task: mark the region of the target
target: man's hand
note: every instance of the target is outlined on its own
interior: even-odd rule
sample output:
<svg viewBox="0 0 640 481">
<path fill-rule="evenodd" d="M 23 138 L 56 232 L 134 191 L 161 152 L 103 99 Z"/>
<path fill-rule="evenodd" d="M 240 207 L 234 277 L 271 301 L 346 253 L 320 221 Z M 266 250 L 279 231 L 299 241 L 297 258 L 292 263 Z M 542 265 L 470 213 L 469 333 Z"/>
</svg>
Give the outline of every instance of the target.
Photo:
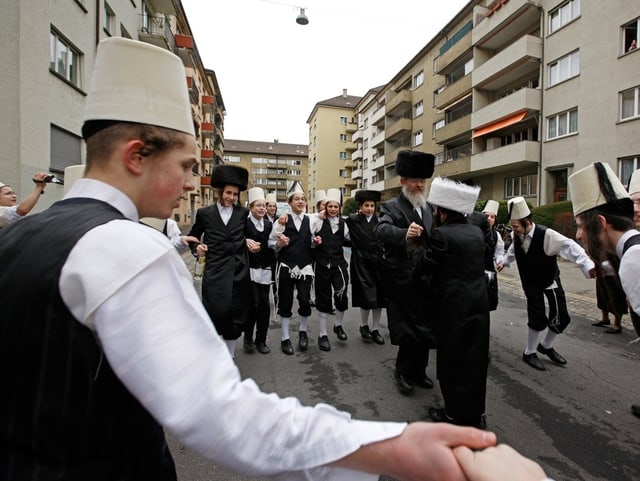
<svg viewBox="0 0 640 481">
<path fill-rule="evenodd" d="M 281 248 L 289 245 L 289 237 L 285 236 L 284 234 L 280 233 L 279 235 L 278 233 L 278 238 L 276 242 L 277 246 Z"/>
<path fill-rule="evenodd" d="M 406 238 L 409 239 L 416 238 L 421 236 L 424 230 L 424 228 L 416 223 L 412 222 L 407 230 Z"/>
<path fill-rule="evenodd" d="M 260 242 L 258 242 L 252 239 L 246 239 L 246 241 L 247 247 L 250 253 L 256 253 L 260 251 L 261 250 L 261 246 Z"/>
<path fill-rule="evenodd" d="M 206 244 L 202 243 L 200 243 L 196 248 L 196 252 L 197 256 L 202 257 L 204 257 L 205 256 L 207 251 L 208 251 L 208 247 Z"/>
<path fill-rule="evenodd" d="M 286 225 L 286 224 L 288 221 L 288 215 L 289 214 L 285 213 L 278 218 L 277 222 L 282 225 Z"/>
<path fill-rule="evenodd" d="M 191 243 L 199 244 L 200 240 L 193 236 L 181 236 L 181 242 L 186 246 L 190 246 Z"/>
<path fill-rule="evenodd" d="M 503 444 L 496 447 L 492 447 L 479 451 L 473 451 L 467 447 L 461 446 L 454 449 L 454 455 L 469 481 L 541 481 L 547 478 L 542 468 L 535 462 L 523 456 L 508 445 Z"/>
</svg>

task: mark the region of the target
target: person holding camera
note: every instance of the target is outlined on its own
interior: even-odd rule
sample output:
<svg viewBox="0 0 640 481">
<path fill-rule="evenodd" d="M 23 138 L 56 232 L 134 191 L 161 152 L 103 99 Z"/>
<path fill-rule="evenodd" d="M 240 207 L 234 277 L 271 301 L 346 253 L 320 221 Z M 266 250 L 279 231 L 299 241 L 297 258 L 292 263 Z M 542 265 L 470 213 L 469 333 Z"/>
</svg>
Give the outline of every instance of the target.
<svg viewBox="0 0 640 481">
<path fill-rule="evenodd" d="M 4 227 L 9 224 L 27 215 L 33 209 L 41 195 L 44 191 L 46 183 L 51 182 L 53 175 L 43 172 L 39 172 L 34 175 L 33 180 L 35 186 L 29 195 L 18 204 L 17 199 L 17 195 L 11 186 L 0 182 L 0 228 Z"/>
</svg>

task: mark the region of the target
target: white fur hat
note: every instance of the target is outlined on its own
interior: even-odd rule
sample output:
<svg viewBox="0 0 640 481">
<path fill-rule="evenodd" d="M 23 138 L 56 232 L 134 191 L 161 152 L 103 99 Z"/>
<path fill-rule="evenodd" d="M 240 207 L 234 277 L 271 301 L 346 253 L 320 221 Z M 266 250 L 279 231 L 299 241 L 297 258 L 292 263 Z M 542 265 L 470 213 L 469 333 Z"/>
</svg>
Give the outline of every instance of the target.
<svg viewBox="0 0 640 481">
<path fill-rule="evenodd" d="M 139 41 L 118 37 L 111 37 L 99 43 L 94 67 L 85 105 L 83 135 L 85 139 L 102 128 L 118 121 L 133 122 L 167 128 L 195 135 L 184 66 L 180 58 L 167 50 Z"/>
<path fill-rule="evenodd" d="M 265 199 L 266 203 L 277 203 L 277 195 L 274 193 L 270 193 L 266 195 Z"/>
<path fill-rule="evenodd" d="M 570 176 L 568 180 L 568 185 L 573 206 L 573 211 L 574 215 L 578 215 L 593 208 L 609 204 L 621 199 L 629 198 L 629 195 L 621 182 L 609 164 L 605 162 L 597 162 L 577 171 Z"/>
<path fill-rule="evenodd" d="M 480 186 L 470 186 L 447 178 L 437 177 L 432 181 L 428 198 L 428 202 L 433 205 L 446 208 L 459 213 L 466 214 L 473 212 L 480 190 Z"/>
<path fill-rule="evenodd" d="M 327 195 L 326 191 L 324 190 L 316 190 L 315 195 L 315 201 L 316 203 L 326 201 Z"/>
<path fill-rule="evenodd" d="M 84 175 L 85 167 L 84 163 L 79 165 L 74 165 L 66 167 L 64 171 L 64 181 L 63 194 L 66 194 L 77 180 L 81 179 Z"/>
<path fill-rule="evenodd" d="M 508 201 L 509 220 L 520 220 L 528 217 L 531 213 L 526 201 L 523 197 L 514 197 Z"/>
<path fill-rule="evenodd" d="M 499 204 L 497 201 L 493 200 L 487 200 L 487 201 L 482 211 L 484 213 L 488 213 L 492 214 L 497 217 L 499 209 Z"/>
<path fill-rule="evenodd" d="M 248 190 L 248 204 L 250 205 L 254 202 L 258 200 L 260 200 L 265 201 L 265 197 L 263 189 L 259 187 L 255 187 Z"/>
<path fill-rule="evenodd" d="M 342 197 L 340 189 L 334 188 L 329 188 L 326 193 L 326 197 L 324 200 L 327 202 L 334 201 L 332 202 L 337 202 L 338 204 L 342 204 Z"/>
<path fill-rule="evenodd" d="M 631 195 L 640 192 L 640 169 L 634 171 L 630 179 L 628 193 Z"/>
</svg>

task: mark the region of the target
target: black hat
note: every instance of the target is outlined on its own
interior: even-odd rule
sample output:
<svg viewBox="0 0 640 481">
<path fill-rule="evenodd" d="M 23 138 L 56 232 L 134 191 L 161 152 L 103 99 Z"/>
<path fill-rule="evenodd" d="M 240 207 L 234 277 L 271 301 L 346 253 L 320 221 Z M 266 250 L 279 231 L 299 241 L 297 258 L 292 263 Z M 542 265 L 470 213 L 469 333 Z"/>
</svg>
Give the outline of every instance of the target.
<svg viewBox="0 0 640 481">
<path fill-rule="evenodd" d="M 238 187 L 242 191 L 247 190 L 248 180 L 248 171 L 244 168 L 238 166 L 226 165 L 219 165 L 214 168 L 212 174 L 211 183 L 211 187 L 222 188 L 227 185 L 233 185 Z"/>
<path fill-rule="evenodd" d="M 355 194 L 354 198 L 357 203 L 360 204 L 364 203 L 366 201 L 370 201 L 379 202 L 382 194 L 378 191 L 368 190 L 358 190 Z"/>
<path fill-rule="evenodd" d="M 433 175 L 435 158 L 432 154 L 416 151 L 411 151 L 405 150 L 399 152 L 396 161 L 395 167 L 397 175 L 410 178 L 423 179 L 429 178 Z"/>
</svg>

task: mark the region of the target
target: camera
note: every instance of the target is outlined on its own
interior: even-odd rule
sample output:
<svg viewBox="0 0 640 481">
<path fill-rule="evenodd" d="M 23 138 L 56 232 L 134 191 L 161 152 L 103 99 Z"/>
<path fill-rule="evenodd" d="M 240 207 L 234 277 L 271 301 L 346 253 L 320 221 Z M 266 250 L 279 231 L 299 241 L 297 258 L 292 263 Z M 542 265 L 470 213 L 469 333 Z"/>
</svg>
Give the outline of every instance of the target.
<svg viewBox="0 0 640 481">
<path fill-rule="evenodd" d="M 58 179 L 55 175 L 51 174 L 49 175 L 47 175 L 44 180 L 47 183 L 52 183 L 62 185 L 64 185 L 64 182 L 60 179 Z"/>
</svg>

